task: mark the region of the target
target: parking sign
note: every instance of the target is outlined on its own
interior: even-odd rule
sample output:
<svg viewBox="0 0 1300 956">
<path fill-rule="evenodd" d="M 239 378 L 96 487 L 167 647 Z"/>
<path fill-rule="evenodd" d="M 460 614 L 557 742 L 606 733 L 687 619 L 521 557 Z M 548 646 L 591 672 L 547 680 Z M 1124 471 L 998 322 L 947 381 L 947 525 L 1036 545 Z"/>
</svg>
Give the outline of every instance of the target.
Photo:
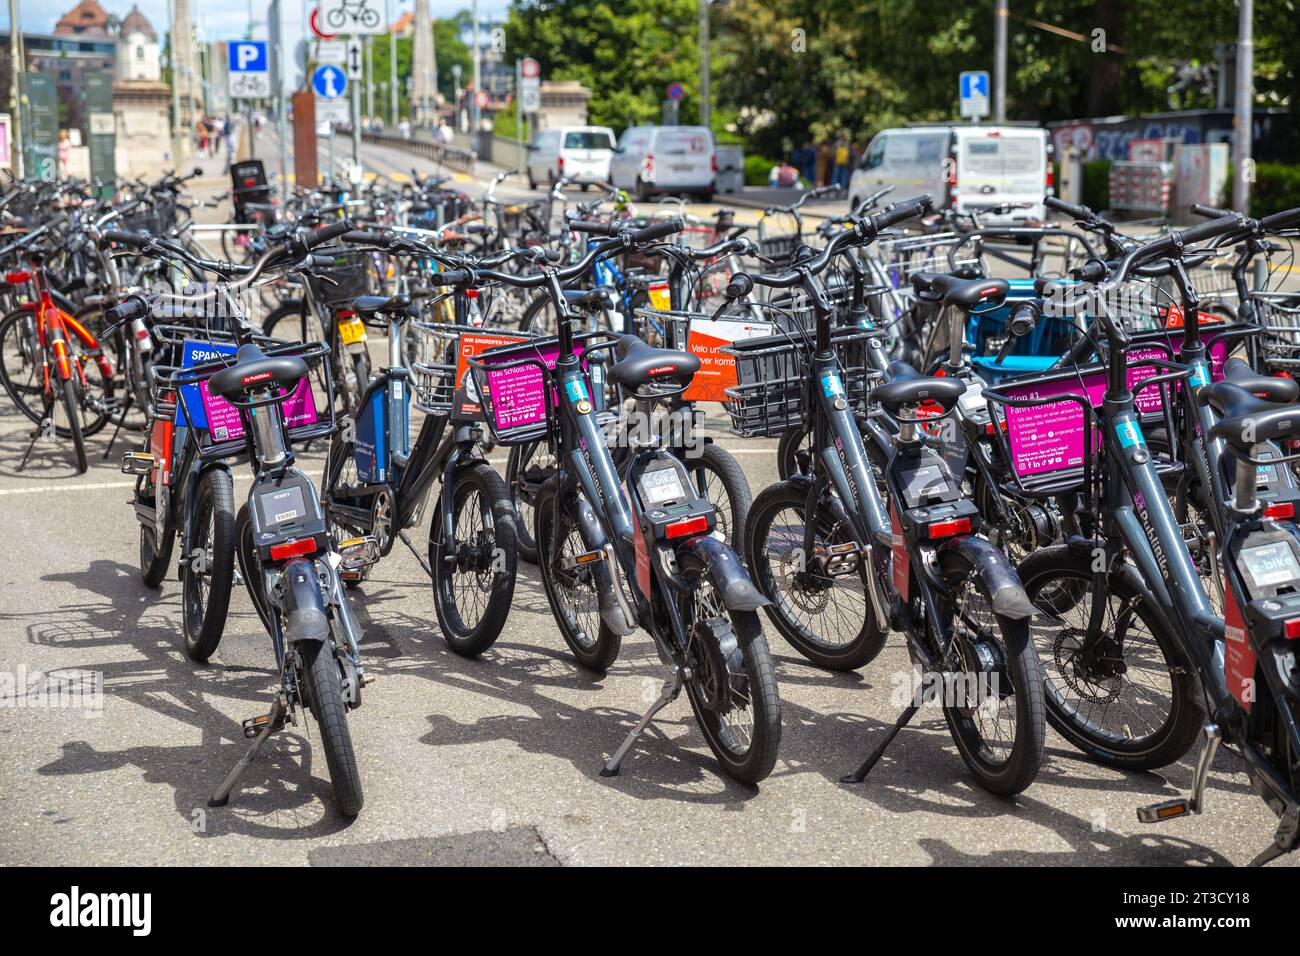
<svg viewBox="0 0 1300 956">
<path fill-rule="evenodd" d="M 272 94 L 269 70 L 268 45 L 266 41 L 231 41 L 228 46 L 228 92 L 231 97 L 255 99 L 268 97 Z"/>
<path fill-rule="evenodd" d="M 978 119 L 989 115 L 989 95 L 990 87 L 988 71 L 968 71 L 960 73 L 960 117 Z"/>
</svg>

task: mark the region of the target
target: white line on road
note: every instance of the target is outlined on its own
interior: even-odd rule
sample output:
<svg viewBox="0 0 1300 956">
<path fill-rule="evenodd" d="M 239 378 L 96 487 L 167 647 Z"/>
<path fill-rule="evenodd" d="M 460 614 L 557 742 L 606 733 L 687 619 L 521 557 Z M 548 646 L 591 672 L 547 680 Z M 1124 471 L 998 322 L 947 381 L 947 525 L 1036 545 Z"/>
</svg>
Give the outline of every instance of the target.
<svg viewBox="0 0 1300 956">
<path fill-rule="evenodd" d="M 135 481 L 115 481 L 67 485 L 43 484 L 35 486 L 18 488 L 0 489 L 0 496 L 5 496 L 54 491 L 85 491 L 120 488 L 131 488 L 135 486 Z"/>
</svg>

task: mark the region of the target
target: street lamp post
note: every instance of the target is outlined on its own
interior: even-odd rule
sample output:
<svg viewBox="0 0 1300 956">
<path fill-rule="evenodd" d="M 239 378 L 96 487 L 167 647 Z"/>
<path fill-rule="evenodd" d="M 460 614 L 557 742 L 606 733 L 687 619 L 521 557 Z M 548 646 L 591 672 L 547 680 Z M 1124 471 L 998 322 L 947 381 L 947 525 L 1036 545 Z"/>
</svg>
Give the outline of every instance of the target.
<svg viewBox="0 0 1300 956">
<path fill-rule="evenodd" d="M 994 123 L 1005 123 L 1006 113 L 1007 59 L 1007 22 L 1009 17 L 1008 0 L 997 0 L 995 20 L 994 100 Z"/>
<path fill-rule="evenodd" d="M 479 11 L 478 0 L 474 0 L 472 7 L 473 80 L 474 95 L 471 106 L 472 132 L 477 134 L 479 127 L 479 112 L 478 99 L 481 88 L 481 50 L 479 36 Z"/>
<path fill-rule="evenodd" d="M 397 36 L 391 14 L 391 0 L 385 0 L 387 22 L 388 22 L 390 42 L 389 47 L 390 68 L 389 87 L 391 92 L 390 109 L 390 125 L 396 127 L 398 120 L 397 48 Z"/>
<path fill-rule="evenodd" d="M 1234 130 L 1234 168 L 1232 198 L 1233 208 L 1244 213 L 1248 211 L 1251 182 L 1253 178 L 1253 0 L 1239 0 L 1239 32 L 1237 46 Z"/>
<path fill-rule="evenodd" d="M 700 126 L 709 127 L 711 123 L 711 97 L 710 86 L 711 74 L 710 51 L 710 0 L 698 0 L 697 7 L 698 36 L 700 71 Z"/>
<path fill-rule="evenodd" d="M 23 174 L 23 159 L 22 110 L 19 79 L 20 66 L 23 62 L 23 49 L 20 19 L 19 0 L 9 0 L 10 34 L 10 98 L 13 110 L 11 131 L 13 163 L 16 174 L 21 178 Z"/>
</svg>

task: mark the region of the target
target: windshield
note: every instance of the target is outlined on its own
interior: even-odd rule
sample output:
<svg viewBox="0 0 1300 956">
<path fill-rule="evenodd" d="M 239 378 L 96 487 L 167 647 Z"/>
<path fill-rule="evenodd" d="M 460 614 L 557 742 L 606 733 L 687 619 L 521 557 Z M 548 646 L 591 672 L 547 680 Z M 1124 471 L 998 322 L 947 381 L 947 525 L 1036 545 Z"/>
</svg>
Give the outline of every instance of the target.
<svg viewBox="0 0 1300 956">
<path fill-rule="evenodd" d="M 563 145 L 565 149 L 613 149 L 612 139 L 609 133 L 604 131 L 583 131 L 566 133 Z"/>
</svg>

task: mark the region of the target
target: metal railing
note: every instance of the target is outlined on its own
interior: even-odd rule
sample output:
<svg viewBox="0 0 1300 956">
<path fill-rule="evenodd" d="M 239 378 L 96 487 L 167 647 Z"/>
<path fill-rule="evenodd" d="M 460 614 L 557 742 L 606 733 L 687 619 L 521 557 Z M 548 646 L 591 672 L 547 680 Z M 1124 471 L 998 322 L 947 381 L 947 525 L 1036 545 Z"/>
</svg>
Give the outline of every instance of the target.
<svg viewBox="0 0 1300 956">
<path fill-rule="evenodd" d="M 363 131 L 362 136 L 363 142 L 373 143 L 410 152 L 451 168 L 467 172 L 471 172 L 476 157 L 472 151 L 458 147 L 450 146 L 414 135 L 408 138 L 396 133 Z"/>
</svg>

